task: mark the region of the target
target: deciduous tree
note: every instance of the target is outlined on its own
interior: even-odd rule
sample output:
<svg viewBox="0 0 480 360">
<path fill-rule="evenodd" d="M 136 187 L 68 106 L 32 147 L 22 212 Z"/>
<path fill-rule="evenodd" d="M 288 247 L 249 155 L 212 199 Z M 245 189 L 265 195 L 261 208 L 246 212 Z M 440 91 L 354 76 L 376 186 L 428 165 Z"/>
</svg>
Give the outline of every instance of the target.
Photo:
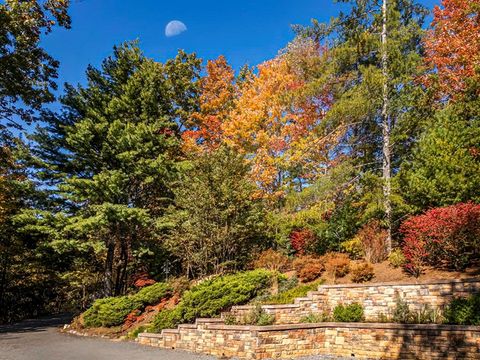
<svg viewBox="0 0 480 360">
<path fill-rule="evenodd" d="M 222 126 L 228 118 L 232 109 L 235 96 L 235 86 L 234 82 L 235 76 L 233 69 L 227 62 L 225 57 L 221 56 L 217 59 L 208 61 L 206 68 L 207 75 L 200 80 L 199 111 L 193 113 L 188 123 L 188 130 L 182 133 L 182 137 L 186 151 L 191 151 L 198 147 L 211 150 L 217 148 L 224 140 Z"/>
<path fill-rule="evenodd" d="M 434 7 L 434 18 L 432 24 L 433 29 L 429 31 L 425 40 L 426 50 L 426 61 L 435 71 L 429 78 L 430 82 L 437 77 L 440 95 L 454 98 L 463 93 L 469 85 L 469 80 L 476 76 L 478 82 L 478 73 L 480 65 L 480 24 L 480 0 L 442 0 L 441 6 Z"/>
</svg>

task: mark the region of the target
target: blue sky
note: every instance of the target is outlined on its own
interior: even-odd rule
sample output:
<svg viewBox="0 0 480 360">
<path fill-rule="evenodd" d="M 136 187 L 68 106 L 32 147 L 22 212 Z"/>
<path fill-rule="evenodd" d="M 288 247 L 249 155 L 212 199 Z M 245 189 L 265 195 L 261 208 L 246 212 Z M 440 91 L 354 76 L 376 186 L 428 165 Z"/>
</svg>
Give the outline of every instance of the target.
<svg viewBox="0 0 480 360">
<path fill-rule="evenodd" d="M 72 30 L 57 29 L 43 40 L 43 45 L 60 63 L 60 71 L 59 86 L 65 82 L 75 83 L 84 81 L 84 72 L 88 64 L 99 65 L 102 59 L 110 54 L 113 45 L 128 40 L 139 39 L 141 47 L 148 56 L 160 61 L 174 56 L 180 47 L 188 52 L 196 52 L 202 59 L 211 59 L 224 54 L 234 67 L 238 68 L 246 63 L 254 65 L 272 57 L 293 38 L 290 24 L 308 24 L 312 17 L 325 22 L 346 6 L 330 0 L 196 0 L 72 0 L 71 12 L 72 22 Z M 180 20 L 186 24 L 189 30 L 176 37 L 165 37 L 165 25 L 172 20 Z M 430 9 L 441 0 L 419 0 Z"/>
</svg>

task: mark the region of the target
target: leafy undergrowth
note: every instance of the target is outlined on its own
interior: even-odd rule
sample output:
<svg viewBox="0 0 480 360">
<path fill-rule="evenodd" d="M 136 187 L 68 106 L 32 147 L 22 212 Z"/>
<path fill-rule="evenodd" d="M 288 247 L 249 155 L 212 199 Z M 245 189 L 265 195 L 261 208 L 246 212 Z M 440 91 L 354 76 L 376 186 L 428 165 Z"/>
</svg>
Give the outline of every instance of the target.
<svg viewBox="0 0 480 360">
<path fill-rule="evenodd" d="M 166 309 L 158 313 L 148 331 L 159 332 L 164 329 L 169 328 L 175 328 L 178 324 L 191 322 L 198 317 L 214 317 L 219 316 L 221 312 L 233 306 L 247 303 L 254 298 L 269 290 L 272 284 L 272 280 L 274 273 L 263 269 L 253 270 L 254 271 L 240 272 L 235 274 L 217 277 L 204 281 L 193 287 L 185 293 L 178 305 L 172 309 Z"/>
</svg>

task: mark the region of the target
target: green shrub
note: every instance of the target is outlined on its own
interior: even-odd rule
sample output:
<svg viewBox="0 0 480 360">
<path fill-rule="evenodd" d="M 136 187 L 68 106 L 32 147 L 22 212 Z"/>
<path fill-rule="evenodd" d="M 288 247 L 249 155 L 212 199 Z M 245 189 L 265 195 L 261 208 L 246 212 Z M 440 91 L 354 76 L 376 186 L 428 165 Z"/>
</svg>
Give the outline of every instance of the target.
<svg viewBox="0 0 480 360">
<path fill-rule="evenodd" d="M 183 316 L 182 309 L 180 305 L 179 305 L 173 309 L 165 309 L 159 312 L 155 317 L 149 331 L 154 332 L 159 332 L 164 329 L 172 329 L 174 328 L 183 321 Z"/>
<path fill-rule="evenodd" d="M 198 317 L 212 317 L 217 315 L 223 310 L 238 304 L 244 304 L 257 295 L 261 291 L 269 287 L 271 283 L 272 273 L 262 269 L 246 272 L 214 278 L 201 283 L 185 293 L 182 299 L 181 304 L 184 310 L 184 320 L 188 322 Z"/>
<path fill-rule="evenodd" d="M 140 326 L 131 331 L 127 334 L 127 338 L 133 340 L 137 338 L 139 334 L 144 332 L 147 328 L 147 327 L 143 325 L 141 326 Z"/>
<path fill-rule="evenodd" d="M 132 311 L 141 307 L 142 303 L 128 296 L 122 296 L 120 297 L 111 297 L 97 300 L 84 314 L 83 319 L 84 326 L 89 327 L 102 327 L 100 326 L 109 327 L 119 325 L 123 323 L 125 317 Z"/>
<path fill-rule="evenodd" d="M 321 280 L 308 284 L 302 284 L 288 290 L 281 292 L 277 295 L 273 295 L 261 300 L 261 304 L 289 304 L 293 303 L 295 298 L 301 297 L 305 297 L 309 291 L 313 291 L 317 290 L 319 285 L 320 285 L 325 281 Z"/>
<path fill-rule="evenodd" d="M 166 310 L 159 313 L 155 318 L 151 329 L 158 332 L 166 328 L 172 328 L 181 323 L 193 321 L 196 317 L 213 317 L 217 316 L 224 310 L 229 308 L 234 305 L 244 304 L 259 294 L 264 290 L 270 288 L 273 273 L 262 269 L 251 271 L 238 273 L 214 278 L 203 282 L 186 291 L 180 303 L 172 310 Z"/>
<path fill-rule="evenodd" d="M 354 237 L 353 239 L 345 241 L 340 244 L 340 248 L 341 250 L 349 255 L 351 259 L 356 260 L 360 259 L 364 256 L 364 252 L 363 247 L 361 241 L 359 237 Z"/>
<path fill-rule="evenodd" d="M 263 313 L 259 315 L 255 324 L 258 326 L 268 326 L 274 324 L 275 320 L 275 316 L 273 315 L 268 314 L 264 312 Z"/>
<path fill-rule="evenodd" d="M 163 298 L 171 295 L 171 287 L 165 283 L 158 283 L 141 289 L 138 293 L 131 295 L 116 297 L 112 297 L 96 300 L 93 304 L 83 315 L 83 325 L 86 327 L 110 327 L 122 324 L 126 316 L 134 310 L 142 310 L 145 306 L 157 303 Z"/>
<path fill-rule="evenodd" d="M 226 316 L 225 314 L 224 321 L 225 325 L 238 325 L 238 322 L 236 316 L 230 313 L 229 312 Z"/>
<path fill-rule="evenodd" d="M 362 305 L 355 303 L 347 305 L 340 304 L 335 307 L 333 314 L 333 319 L 337 322 L 360 322 L 364 320 L 364 313 Z"/>
<path fill-rule="evenodd" d="M 402 299 L 398 296 L 396 299 L 396 304 L 395 309 L 394 309 L 392 318 L 393 322 L 400 323 L 410 323 L 412 317 L 410 309 L 408 303 L 404 300 Z"/>
<path fill-rule="evenodd" d="M 467 325 L 480 325 L 480 293 L 478 293 L 466 298 L 453 298 L 445 310 L 445 321 L 450 324 Z"/>
<path fill-rule="evenodd" d="M 324 312 L 326 313 L 312 313 L 308 315 L 303 317 L 300 319 L 300 323 L 316 323 L 327 322 L 331 320 L 331 316 L 328 313 Z"/>
<path fill-rule="evenodd" d="M 260 304 L 258 304 L 250 311 L 240 323 L 242 325 L 252 325 L 265 326 L 272 325 L 275 321 L 275 316 L 273 315 L 267 314 Z"/>
<path fill-rule="evenodd" d="M 388 260 L 391 266 L 395 268 L 401 267 L 405 265 L 406 261 L 406 259 L 401 249 L 397 248 L 398 249 L 393 250 L 388 257 Z"/>
<path fill-rule="evenodd" d="M 280 277 L 279 278 L 279 292 L 282 293 L 290 290 L 298 286 L 299 285 L 299 281 L 297 277 L 297 276 L 288 277 L 284 276 Z"/>
<path fill-rule="evenodd" d="M 411 310 L 407 302 L 399 297 L 397 297 L 396 302 L 396 306 L 393 312 L 392 321 L 397 323 L 414 324 L 423 324 L 442 323 L 444 319 L 442 312 L 438 309 L 433 308 L 427 304 L 423 306 L 420 310 L 416 311 Z"/>
<path fill-rule="evenodd" d="M 143 288 L 135 294 L 130 296 L 144 305 L 150 305 L 158 303 L 162 299 L 166 297 L 172 293 L 172 289 L 170 285 L 166 283 L 162 283 L 160 282 Z"/>
</svg>

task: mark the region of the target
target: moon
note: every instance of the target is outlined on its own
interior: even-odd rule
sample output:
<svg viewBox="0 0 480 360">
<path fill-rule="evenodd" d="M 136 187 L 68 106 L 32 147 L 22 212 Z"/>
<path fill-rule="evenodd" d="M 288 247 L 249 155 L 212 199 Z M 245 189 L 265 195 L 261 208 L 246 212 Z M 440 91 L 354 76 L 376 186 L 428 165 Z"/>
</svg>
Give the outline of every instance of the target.
<svg viewBox="0 0 480 360">
<path fill-rule="evenodd" d="M 182 22 L 178 20 L 172 20 L 166 25 L 165 30 L 165 35 L 168 37 L 176 36 L 186 31 L 187 31 L 187 29 L 186 25 Z"/>
</svg>

